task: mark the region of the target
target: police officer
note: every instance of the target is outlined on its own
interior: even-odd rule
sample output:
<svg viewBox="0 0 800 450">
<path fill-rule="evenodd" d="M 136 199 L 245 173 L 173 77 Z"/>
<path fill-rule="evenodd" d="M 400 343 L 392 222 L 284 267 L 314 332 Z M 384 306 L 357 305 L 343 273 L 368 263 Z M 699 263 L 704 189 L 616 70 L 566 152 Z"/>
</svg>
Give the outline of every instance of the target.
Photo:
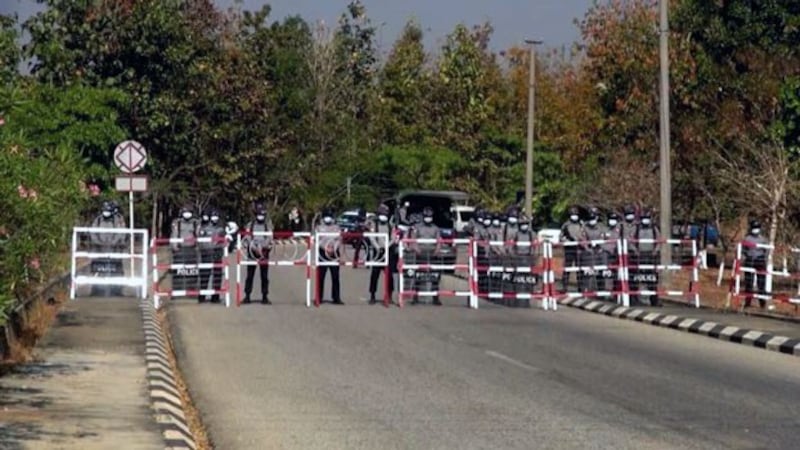
<svg viewBox="0 0 800 450">
<path fill-rule="evenodd" d="M 500 212 L 494 212 L 491 217 L 491 224 L 487 231 L 487 240 L 490 242 L 487 248 L 488 258 L 488 265 L 494 267 L 499 267 L 503 265 L 505 252 L 504 231 L 503 223 L 504 219 Z M 503 280 L 504 272 L 488 272 L 488 286 L 489 292 L 502 292 L 503 287 Z"/>
<path fill-rule="evenodd" d="M 514 272 L 503 274 L 502 292 L 515 292 L 517 285 L 516 280 L 521 279 L 516 272 L 518 265 L 519 248 L 517 246 L 519 230 L 519 224 L 520 216 L 518 207 L 514 206 L 508 208 L 505 215 L 506 221 L 504 228 L 502 241 L 504 241 L 503 252 L 503 264 L 505 268 Z"/>
<path fill-rule="evenodd" d="M 744 266 L 763 273 L 754 273 L 750 271 L 745 271 L 744 282 L 744 290 L 746 294 L 745 301 L 745 306 L 750 307 L 754 292 L 762 295 L 766 293 L 765 286 L 766 278 L 763 271 L 766 271 L 767 253 L 767 248 L 758 245 L 768 245 L 768 241 L 761 233 L 761 223 L 757 220 L 752 220 L 749 225 L 749 233 L 745 236 L 742 248 L 744 255 Z M 765 303 L 764 298 L 758 298 L 759 306 L 764 309 Z M 752 290 L 755 279 L 757 291 Z"/>
<path fill-rule="evenodd" d="M 440 235 L 440 229 L 434 222 L 434 217 L 433 209 L 429 207 L 424 207 L 422 214 L 422 223 L 418 224 L 412 231 L 412 239 L 439 239 Z M 416 243 L 414 246 L 415 259 L 425 264 L 431 264 L 432 261 L 439 247 L 439 243 L 429 243 Z M 425 278 L 426 282 L 418 283 L 414 280 L 415 291 L 420 291 L 419 284 L 430 286 L 430 291 L 438 291 L 439 287 L 439 279 L 441 275 L 438 271 L 429 270 L 428 272 L 417 270 L 416 275 L 418 280 L 420 277 Z M 432 303 L 435 305 L 441 305 L 438 294 L 434 295 Z M 411 304 L 415 304 L 419 303 L 419 296 L 415 294 Z"/>
<path fill-rule="evenodd" d="M 596 267 L 606 265 L 605 253 L 601 244 L 591 241 L 600 241 L 604 239 L 606 234 L 606 229 L 600 222 L 600 215 L 599 210 L 595 207 L 590 208 L 588 221 L 584 225 L 582 232 L 581 244 L 580 265 L 585 268 L 590 270 L 590 274 L 587 278 L 590 290 L 592 285 L 591 281 L 594 280 L 594 289 L 604 291 L 605 289 L 605 280 L 601 271 Z"/>
<path fill-rule="evenodd" d="M 290 227 L 291 232 L 298 232 L 302 231 L 302 218 L 298 207 L 294 206 L 291 210 L 288 216 Z"/>
<path fill-rule="evenodd" d="M 94 251 L 101 253 L 114 253 L 122 251 L 128 241 L 128 235 L 124 233 L 90 233 L 90 243 Z M 91 228 L 118 228 L 122 229 L 126 228 L 124 219 L 119 216 L 115 215 L 114 206 L 113 202 L 104 201 L 101 207 L 101 212 L 91 223 Z M 98 265 L 107 265 L 113 267 L 113 274 L 120 275 L 124 275 L 123 262 L 119 259 L 101 258 L 92 262 Z M 113 286 L 111 289 L 111 295 L 122 295 L 122 286 Z M 92 293 L 97 292 L 93 285 Z"/>
<path fill-rule="evenodd" d="M 525 215 L 519 216 L 519 224 L 518 229 L 513 236 L 516 244 L 514 258 L 516 267 L 521 267 L 530 268 L 531 272 L 526 272 L 517 276 L 518 280 L 515 280 L 515 292 L 522 293 L 533 293 L 536 283 L 536 277 L 533 271 L 537 264 L 536 249 L 532 246 L 536 240 L 536 236 L 530 225 L 530 221 Z M 528 299 L 522 303 L 526 306 L 530 306 L 530 301 Z"/>
<path fill-rule="evenodd" d="M 636 213 L 635 209 L 633 205 L 626 205 L 623 210 L 624 217 L 624 221 L 622 224 L 622 237 L 627 240 L 631 240 L 635 238 L 636 228 L 638 224 L 636 220 Z M 632 244 L 628 241 L 628 245 Z"/>
<path fill-rule="evenodd" d="M 649 208 L 645 208 L 642 213 L 640 218 L 639 223 L 635 229 L 633 240 L 629 245 L 631 264 L 635 269 L 631 271 L 631 290 L 638 290 L 640 285 L 644 285 L 646 290 L 655 291 L 658 285 L 658 272 L 651 268 L 642 269 L 637 267 L 640 265 L 658 265 L 660 244 L 656 241 L 660 238 L 660 231 L 652 222 L 652 215 Z M 662 306 L 657 294 L 650 295 L 650 302 L 652 306 Z M 638 296 L 633 296 L 632 301 L 638 301 Z"/>
<path fill-rule="evenodd" d="M 210 238 L 212 242 L 201 242 L 198 244 L 200 253 L 200 261 L 205 264 L 216 263 L 222 263 L 223 253 L 223 249 L 226 244 L 225 237 L 225 229 L 220 223 L 219 213 L 215 208 L 209 207 L 201 214 L 201 218 L 198 230 L 198 238 Z M 221 286 L 221 280 L 222 268 L 205 268 L 200 270 L 200 290 L 210 289 L 219 290 Z M 211 302 L 219 302 L 219 293 L 214 293 L 211 298 Z M 206 295 L 198 295 L 198 302 L 201 303 L 206 300 Z"/>
<path fill-rule="evenodd" d="M 376 215 L 376 221 L 372 226 L 372 232 L 385 234 L 386 237 L 370 236 L 370 244 L 376 257 L 374 261 L 386 261 L 388 268 L 377 266 L 371 267 L 369 290 L 370 295 L 369 304 L 374 304 L 377 302 L 376 297 L 376 292 L 379 278 L 382 272 L 389 275 L 385 281 L 389 286 L 388 293 L 391 297 L 394 288 L 392 274 L 396 272 L 398 255 L 396 244 L 390 240 L 393 231 L 389 221 L 389 209 L 386 205 L 382 204 L 377 208 Z M 389 254 L 384 253 L 388 241 L 389 243 Z"/>
<path fill-rule="evenodd" d="M 618 293 L 621 291 L 621 284 L 619 278 L 614 272 L 619 270 L 619 241 L 622 237 L 623 233 L 623 226 L 620 222 L 619 214 L 615 212 L 611 212 L 607 219 L 607 227 L 604 239 L 611 241 L 605 244 L 604 248 L 606 263 L 616 267 L 616 269 L 609 269 L 609 274 L 613 280 L 613 290 Z"/>
<path fill-rule="evenodd" d="M 274 231 L 273 224 L 265 206 L 262 202 L 256 202 L 253 209 L 254 219 L 249 222 L 246 226 L 245 238 L 243 240 L 244 247 L 247 251 L 246 254 L 251 261 L 257 261 L 261 284 L 261 291 L 262 295 L 261 304 L 270 305 L 269 295 L 269 272 L 268 257 L 273 244 L 273 237 L 264 233 L 270 233 Z M 253 287 L 253 280 L 255 275 L 256 265 L 248 265 L 244 291 L 245 295 L 243 302 L 246 304 L 251 303 L 251 295 Z"/>
<path fill-rule="evenodd" d="M 332 304 L 344 305 L 340 295 L 340 269 L 338 265 L 339 256 L 338 251 L 341 244 L 338 234 L 342 232 L 340 228 L 335 222 L 334 215 L 332 209 L 326 208 L 322 212 L 322 222 L 315 227 L 315 232 L 327 234 L 336 232 L 337 236 L 325 235 L 319 237 L 318 242 L 318 252 L 322 261 L 336 261 L 337 265 L 330 266 L 322 265 L 317 267 L 317 295 L 321 302 L 323 298 L 324 286 L 327 271 L 331 271 L 332 287 Z"/>
<path fill-rule="evenodd" d="M 576 245 L 571 243 L 576 243 L 581 239 L 582 231 L 582 224 L 580 220 L 578 207 L 574 206 L 569 208 L 568 212 L 569 216 L 567 221 L 561 226 L 561 234 L 560 241 L 569 244 L 564 246 L 564 271 L 562 275 L 562 288 L 564 292 L 568 291 L 570 275 L 571 272 L 566 269 L 577 267 L 579 265 L 578 256 L 578 249 Z M 583 290 L 583 277 L 579 271 L 576 276 L 578 283 L 579 292 Z"/>
<path fill-rule="evenodd" d="M 181 242 L 172 243 L 173 257 L 173 264 L 197 265 L 198 257 L 196 240 L 198 229 L 198 223 L 194 215 L 192 205 L 186 204 L 180 210 L 180 216 L 172 221 L 171 228 L 171 239 L 181 239 Z M 198 277 L 199 272 L 195 273 L 192 269 L 186 268 L 176 269 L 173 285 L 173 289 L 186 290 L 199 287 Z"/>
</svg>

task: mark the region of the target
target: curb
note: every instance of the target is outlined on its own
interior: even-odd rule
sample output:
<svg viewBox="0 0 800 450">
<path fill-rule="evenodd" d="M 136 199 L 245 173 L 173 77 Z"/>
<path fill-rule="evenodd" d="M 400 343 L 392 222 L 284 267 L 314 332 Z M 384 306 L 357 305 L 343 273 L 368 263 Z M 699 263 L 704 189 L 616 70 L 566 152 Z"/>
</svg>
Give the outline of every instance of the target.
<svg viewBox="0 0 800 450">
<path fill-rule="evenodd" d="M 152 407 L 155 412 L 155 419 L 162 431 L 166 449 L 196 449 L 196 444 L 187 422 L 180 394 L 178 389 L 174 372 L 168 358 L 168 349 L 161 328 L 156 319 L 152 304 L 146 300 L 141 300 L 140 304 L 143 320 L 143 327 L 145 338 L 145 358 L 147 369 L 148 388 Z"/>
<path fill-rule="evenodd" d="M 725 341 L 768 350 L 800 357 L 800 339 L 776 335 L 756 330 L 746 329 L 688 317 L 684 317 L 668 314 L 661 314 L 633 308 L 629 308 L 606 302 L 582 298 L 559 300 L 559 304 L 591 312 L 621 319 L 631 320 L 648 324 L 701 335 Z"/>
</svg>

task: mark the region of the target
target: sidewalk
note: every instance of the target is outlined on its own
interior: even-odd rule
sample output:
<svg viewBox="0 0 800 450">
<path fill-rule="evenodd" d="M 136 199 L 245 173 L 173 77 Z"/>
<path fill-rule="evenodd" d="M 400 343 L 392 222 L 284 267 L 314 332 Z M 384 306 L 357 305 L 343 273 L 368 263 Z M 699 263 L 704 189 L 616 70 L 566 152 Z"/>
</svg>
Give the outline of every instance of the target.
<svg viewBox="0 0 800 450">
<path fill-rule="evenodd" d="M 110 448 L 141 449 L 164 448 L 165 442 L 151 407 L 145 360 L 145 339 L 142 315 L 137 298 L 85 298 L 68 302 L 62 308 L 53 325 L 35 351 L 36 361 L 16 368 L 0 380 L 0 449 L 106 449 Z"/>
</svg>

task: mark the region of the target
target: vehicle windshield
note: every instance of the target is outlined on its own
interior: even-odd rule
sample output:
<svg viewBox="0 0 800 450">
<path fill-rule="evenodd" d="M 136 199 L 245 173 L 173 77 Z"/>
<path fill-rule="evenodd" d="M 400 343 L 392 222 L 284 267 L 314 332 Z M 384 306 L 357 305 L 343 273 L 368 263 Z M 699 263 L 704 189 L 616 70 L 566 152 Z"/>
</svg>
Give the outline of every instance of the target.
<svg viewBox="0 0 800 450">
<path fill-rule="evenodd" d="M 473 217 L 474 213 L 475 212 L 471 211 L 464 210 L 459 212 L 461 222 L 467 222 L 471 220 Z"/>
<path fill-rule="evenodd" d="M 346 213 L 341 215 L 340 215 L 336 221 L 340 224 L 353 224 L 357 222 L 358 220 L 358 214 Z"/>
</svg>

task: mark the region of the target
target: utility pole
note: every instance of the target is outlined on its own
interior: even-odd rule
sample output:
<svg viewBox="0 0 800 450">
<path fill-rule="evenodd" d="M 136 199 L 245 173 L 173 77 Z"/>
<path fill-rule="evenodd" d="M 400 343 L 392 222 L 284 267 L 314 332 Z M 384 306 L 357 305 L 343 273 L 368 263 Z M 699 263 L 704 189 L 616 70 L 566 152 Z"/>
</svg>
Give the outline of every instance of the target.
<svg viewBox="0 0 800 450">
<path fill-rule="evenodd" d="M 352 177 L 348 176 L 347 179 L 346 183 L 347 201 L 349 202 L 351 198 L 351 189 Z"/>
<path fill-rule="evenodd" d="M 670 130 L 670 111 L 669 106 L 670 100 L 668 43 L 669 35 L 668 12 L 668 0 L 659 0 L 660 14 L 659 38 L 660 46 L 660 225 L 662 236 L 671 239 L 672 229 L 671 173 Z M 665 265 L 671 263 L 671 249 L 669 245 L 664 245 L 661 254 L 661 263 Z"/>
<path fill-rule="evenodd" d="M 526 161 L 525 184 L 525 203 L 524 208 L 526 217 L 530 220 L 532 219 L 532 189 L 533 167 L 534 129 L 535 95 L 535 47 L 543 41 L 526 39 L 525 43 L 529 45 L 530 49 L 529 64 L 529 86 L 527 136 L 527 150 Z"/>
</svg>

